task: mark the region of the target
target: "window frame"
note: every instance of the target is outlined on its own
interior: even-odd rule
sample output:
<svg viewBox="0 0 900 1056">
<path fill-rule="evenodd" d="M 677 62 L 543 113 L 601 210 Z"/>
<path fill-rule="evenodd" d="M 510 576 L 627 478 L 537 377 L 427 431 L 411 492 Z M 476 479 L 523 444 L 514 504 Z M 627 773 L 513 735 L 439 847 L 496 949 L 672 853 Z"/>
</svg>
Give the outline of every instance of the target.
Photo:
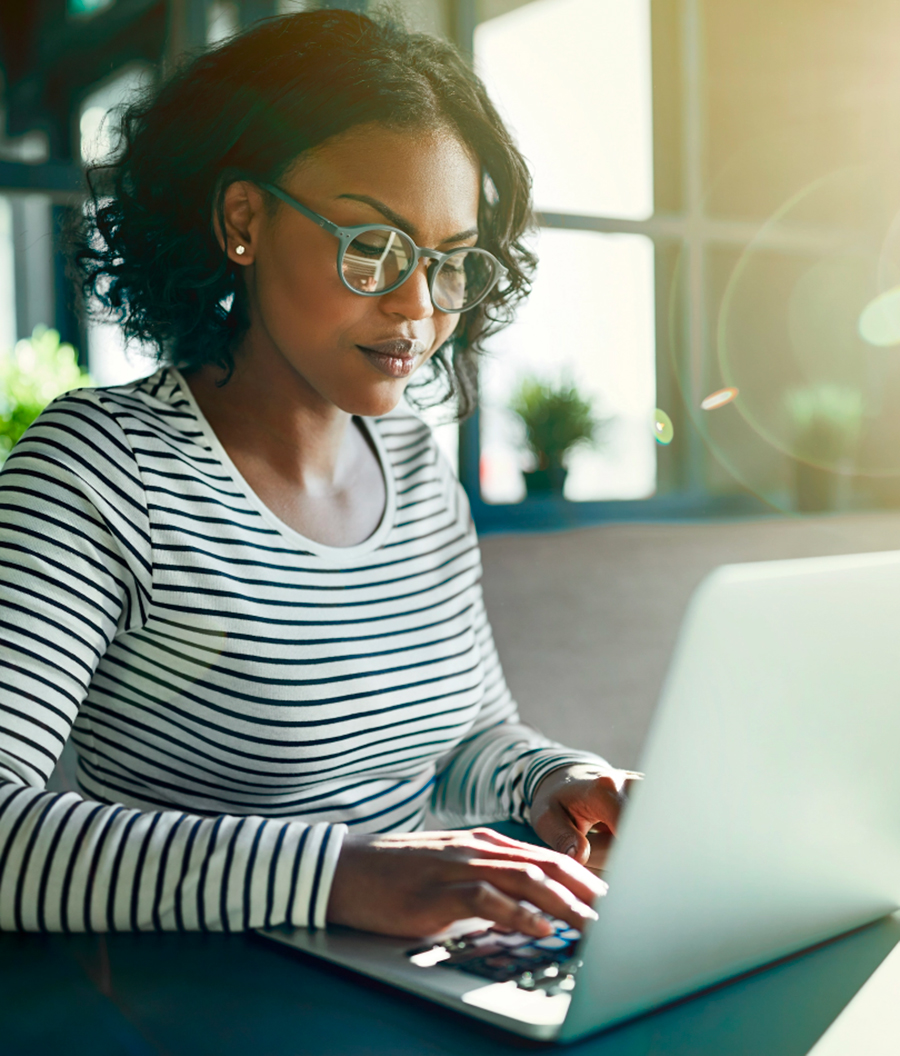
<svg viewBox="0 0 900 1056">
<path fill-rule="evenodd" d="M 758 223 L 709 216 L 704 209 L 704 132 L 703 33 L 701 0 L 671 0 L 678 34 L 676 71 L 680 135 L 678 145 L 682 207 L 678 212 L 655 211 L 645 220 L 560 212 L 535 212 L 536 227 L 610 234 L 640 234 L 652 240 L 656 261 L 656 390 L 670 394 L 668 401 L 659 400 L 676 422 L 676 443 L 670 448 L 658 448 L 658 491 L 647 499 L 625 500 L 570 501 L 560 496 L 522 499 L 519 503 L 493 504 L 482 499 L 479 476 L 480 432 L 478 411 L 460 426 L 459 475 L 479 531 L 551 530 L 627 521 L 684 520 L 769 514 L 777 512 L 764 500 L 745 491 L 736 480 L 733 493 L 711 492 L 705 483 L 708 455 L 696 411 L 703 396 L 703 370 L 709 350 L 706 257 L 709 250 L 725 246 L 743 250 L 750 242 L 785 253 L 806 253 L 822 244 L 817 232 L 765 232 Z M 668 324 L 666 284 L 661 258 L 673 249 L 680 255 L 684 277 L 683 290 L 678 292 L 683 346 L 687 351 L 687 375 L 679 381 L 661 335 Z M 470 59 L 474 56 L 475 0 L 457 0 L 459 44 Z M 658 64 L 653 34 L 655 2 L 651 9 L 651 68 L 655 77 Z M 657 150 L 657 92 L 653 92 L 654 156 Z"/>
</svg>

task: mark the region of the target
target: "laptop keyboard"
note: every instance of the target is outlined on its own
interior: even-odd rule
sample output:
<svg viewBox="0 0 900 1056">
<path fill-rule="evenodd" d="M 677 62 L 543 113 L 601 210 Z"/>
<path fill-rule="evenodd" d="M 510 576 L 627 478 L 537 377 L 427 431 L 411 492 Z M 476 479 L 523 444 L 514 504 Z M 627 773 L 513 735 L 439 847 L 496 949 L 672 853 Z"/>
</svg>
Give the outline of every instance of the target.
<svg viewBox="0 0 900 1056">
<path fill-rule="evenodd" d="M 412 962 L 421 967 L 441 966 L 456 969 L 497 982 L 515 981 L 518 986 L 527 990 L 541 989 L 550 994 L 571 991 L 575 984 L 575 974 L 581 965 L 575 954 L 581 933 L 563 921 L 550 919 L 554 929 L 547 937 L 538 939 L 518 933 L 512 933 L 493 928 L 469 933 L 439 942 L 417 947 L 405 952 Z"/>
</svg>

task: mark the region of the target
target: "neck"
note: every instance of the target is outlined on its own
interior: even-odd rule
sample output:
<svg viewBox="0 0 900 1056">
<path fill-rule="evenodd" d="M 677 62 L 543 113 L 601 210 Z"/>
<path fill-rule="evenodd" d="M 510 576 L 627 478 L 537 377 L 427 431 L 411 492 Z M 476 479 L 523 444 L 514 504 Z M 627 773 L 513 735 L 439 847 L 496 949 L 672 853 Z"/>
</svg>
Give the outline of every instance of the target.
<svg viewBox="0 0 900 1056">
<path fill-rule="evenodd" d="M 275 469 L 282 478 L 295 484 L 311 495 L 325 495 L 341 487 L 354 466 L 358 431 L 350 429 L 351 415 L 324 400 L 294 368 L 276 351 L 245 341 L 235 352 L 235 370 L 228 382 L 220 385 L 226 374 L 219 368 L 208 364 L 189 374 L 186 379 L 201 409 L 226 449 L 248 460 L 263 461 Z"/>
</svg>

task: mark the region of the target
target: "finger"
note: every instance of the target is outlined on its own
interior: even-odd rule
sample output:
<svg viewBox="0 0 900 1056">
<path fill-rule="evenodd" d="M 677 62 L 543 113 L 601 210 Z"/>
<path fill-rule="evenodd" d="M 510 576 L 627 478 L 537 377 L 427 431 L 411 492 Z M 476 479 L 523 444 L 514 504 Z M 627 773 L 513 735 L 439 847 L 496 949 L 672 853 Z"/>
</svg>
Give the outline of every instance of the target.
<svg viewBox="0 0 900 1056">
<path fill-rule="evenodd" d="M 521 852 L 530 852 L 536 849 L 536 844 L 509 837 L 489 828 L 479 828 L 470 831 L 473 836 L 480 841 L 486 841 L 493 846 Z"/>
<path fill-rule="evenodd" d="M 480 878 L 489 882 L 494 888 L 519 901 L 526 901 L 553 917 L 563 919 L 572 926 L 581 929 L 590 921 L 596 919 L 597 915 L 591 906 L 580 900 L 565 886 L 547 876 L 538 866 L 528 863 L 503 863 L 493 860 L 472 863 Z"/>
<path fill-rule="evenodd" d="M 581 829 L 580 822 L 589 822 L 591 826 L 598 824 L 606 825 L 615 835 L 619 824 L 622 811 L 628 800 L 629 791 L 642 776 L 632 771 L 616 771 L 606 773 L 584 773 L 579 780 L 572 783 L 559 798 L 575 823 Z"/>
<path fill-rule="evenodd" d="M 606 893 L 606 885 L 580 863 L 569 857 L 564 857 L 549 848 L 508 839 L 497 834 L 499 842 L 480 839 L 476 854 L 480 858 L 487 858 L 510 862 L 529 862 L 537 865 L 554 879 L 569 888 L 576 897 L 590 905 L 596 898 Z M 467 857 L 458 864 L 464 867 L 471 858 Z"/>
<path fill-rule="evenodd" d="M 454 897 L 456 919 L 473 916 L 482 917 L 512 931 L 540 938 L 548 936 L 553 930 L 548 920 L 540 913 L 502 892 L 487 880 L 476 879 L 444 889 Z"/>
<path fill-rule="evenodd" d="M 587 833 L 599 819 L 593 818 L 574 818 L 562 804 L 555 802 L 533 822 L 533 826 L 538 835 L 551 847 L 559 853 L 570 857 L 583 864 L 587 863 L 590 853 L 590 845 L 587 839 Z"/>
<path fill-rule="evenodd" d="M 615 835 L 626 801 L 625 783 L 618 785 L 606 776 L 597 779 L 583 790 L 581 794 L 565 801 L 565 807 L 573 820 L 580 829 L 585 822 L 589 828 L 596 826 L 605 826 Z"/>
<path fill-rule="evenodd" d="M 534 852 L 528 860 L 537 865 L 552 879 L 564 886 L 580 900 L 591 906 L 597 898 L 607 894 L 607 885 L 586 867 L 572 857 L 564 856 L 549 848 L 532 848 Z"/>
<path fill-rule="evenodd" d="M 566 886 L 579 899 L 589 905 L 606 892 L 606 884 L 572 857 L 565 856 L 549 848 L 514 840 L 488 830 L 483 830 L 499 838 L 496 842 L 484 840 L 477 851 L 480 856 L 507 862 L 530 862 L 539 866 L 553 879 Z"/>
<path fill-rule="evenodd" d="M 587 864 L 587 868 L 602 870 L 605 866 L 613 841 L 613 834 L 607 829 L 603 831 L 592 831 L 588 833 L 587 838 L 590 845 L 590 854 Z"/>
</svg>

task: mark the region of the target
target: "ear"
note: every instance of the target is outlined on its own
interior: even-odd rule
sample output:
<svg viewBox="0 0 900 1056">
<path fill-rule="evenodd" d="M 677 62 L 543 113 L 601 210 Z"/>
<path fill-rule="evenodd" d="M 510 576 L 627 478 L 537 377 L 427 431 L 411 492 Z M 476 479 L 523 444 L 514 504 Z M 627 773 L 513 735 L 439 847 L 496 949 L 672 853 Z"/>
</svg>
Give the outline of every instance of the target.
<svg viewBox="0 0 900 1056">
<path fill-rule="evenodd" d="M 225 190 L 222 202 L 224 224 L 223 233 L 219 216 L 214 216 L 214 226 L 219 246 L 226 250 L 229 258 L 238 265 L 248 265 L 254 262 L 258 247 L 260 230 L 264 207 L 263 192 L 250 181 L 234 181 Z"/>
</svg>

